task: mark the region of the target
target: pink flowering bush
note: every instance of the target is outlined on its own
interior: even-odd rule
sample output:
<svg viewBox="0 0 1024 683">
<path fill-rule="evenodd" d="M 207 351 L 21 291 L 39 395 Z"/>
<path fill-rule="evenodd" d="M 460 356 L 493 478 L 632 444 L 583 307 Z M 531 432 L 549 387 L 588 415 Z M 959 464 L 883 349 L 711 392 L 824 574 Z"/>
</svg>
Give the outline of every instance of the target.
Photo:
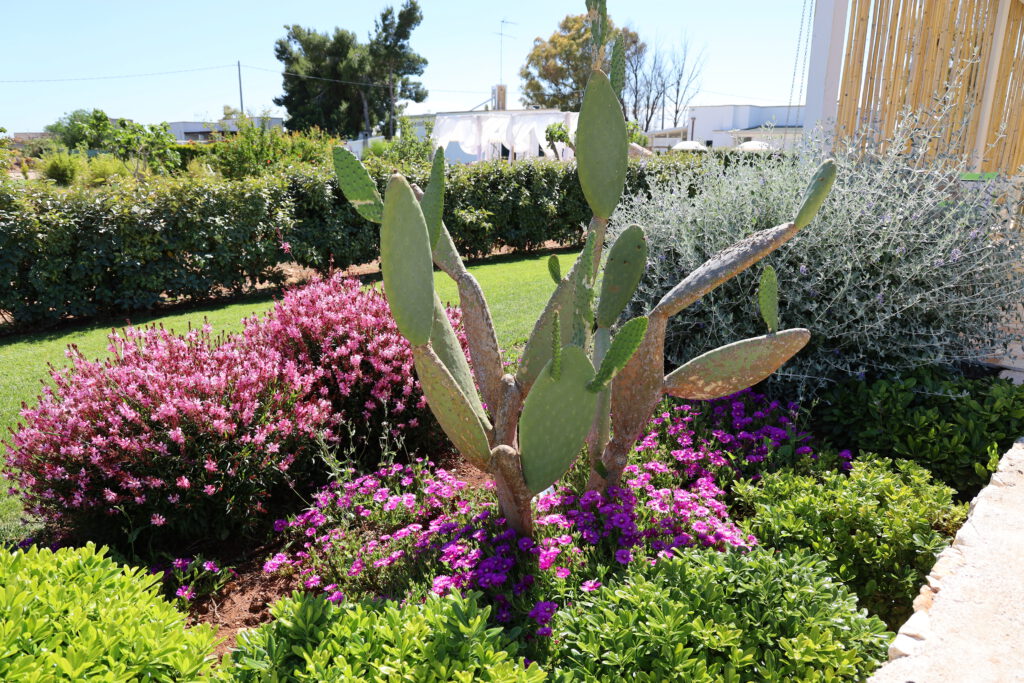
<svg viewBox="0 0 1024 683">
<path fill-rule="evenodd" d="M 410 348 L 397 332 L 383 295 L 338 275 L 289 292 L 266 317 L 247 320 L 242 334 L 214 340 L 208 327 L 179 336 L 160 328 L 126 329 L 123 336 L 111 335 L 111 360 L 91 362 L 72 347 L 70 368 L 50 372 L 55 386 L 44 390 L 37 406 L 22 410 L 24 424 L 8 440 L 6 476 L 16 482 L 30 512 L 43 518 L 54 530 L 124 544 L 125 539 L 219 538 L 266 523 L 271 503 L 299 487 L 324 481 L 327 468 L 318 456 L 324 446 L 351 446 L 350 437 L 360 440 L 372 458 L 381 438 L 407 437 L 411 445 L 422 445 L 430 424 L 420 388 L 413 375 Z M 458 312 L 449 312 L 457 325 Z"/>
<path fill-rule="evenodd" d="M 37 406 L 21 411 L 26 423 L 9 439 L 6 476 L 15 478 L 30 512 L 40 516 L 55 528 L 96 537 L 127 533 L 134 539 L 142 529 L 184 535 L 202 534 L 217 537 L 258 520 L 271 496 L 291 482 L 291 467 L 310 450 L 314 437 L 331 416 L 328 400 L 311 397 L 312 378 L 270 350 L 234 338 L 217 344 L 206 327 L 179 336 L 160 328 L 126 329 L 123 336 L 110 335 L 112 358 L 104 362 L 89 361 L 75 348 L 70 349 L 71 367 L 50 372 L 55 386 L 45 388 Z"/>
<path fill-rule="evenodd" d="M 385 425 L 388 437 L 401 439 L 409 450 L 437 447 L 445 442 L 426 404 L 414 372 L 410 346 L 398 331 L 384 295 L 375 289 L 363 289 L 358 279 L 337 274 L 327 279 L 318 279 L 305 286 L 289 291 L 266 317 L 247 319 L 243 335 L 250 342 L 270 350 L 286 363 L 293 363 L 311 384 L 314 395 L 330 402 L 331 410 L 328 438 L 352 439 L 374 467 L 380 456 L 378 442 Z M 448 309 L 449 318 L 465 344 L 461 331 L 461 315 L 457 309 Z"/>
<path fill-rule="evenodd" d="M 264 566 L 266 572 L 296 571 L 306 589 L 320 592 L 333 602 L 371 597 L 418 599 L 429 593 L 480 590 L 493 602 L 497 621 L 530 620 L 541 635 L 558 604 L 549 597 L 597 589 L 605 573 L 630 564 L 670 556 L 675 548 L 747 548 L 757 542 L 730 522 L 719 490 L 706 482 L 692 490 L 680 488 L 681 475 L 657 461 L 627 468 L 627 485 L 602 494 L 592 490 L 582 495 L 562 488 L 539 498 L 536 538 L 518 537 L 498 515 L 498 508 L 485 491 L 473 490 L 449 472 L 427 464 L 395 465 L 327 487 L 315 495 L 313 506 L 290 521 L 280 520 L 275 526 L 292 540 L 292 551 L 275 554 Z"/>
</svg>

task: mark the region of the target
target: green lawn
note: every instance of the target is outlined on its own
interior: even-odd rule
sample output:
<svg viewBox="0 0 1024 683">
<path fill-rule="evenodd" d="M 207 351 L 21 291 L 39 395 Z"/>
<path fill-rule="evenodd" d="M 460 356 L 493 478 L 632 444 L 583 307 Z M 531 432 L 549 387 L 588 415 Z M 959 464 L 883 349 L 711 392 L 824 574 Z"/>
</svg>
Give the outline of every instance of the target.
<svg viewBox="0 0 1024 683">
<path fill-rule="evenodd" d="M 106 357 L 107 338 L 111 331 L 109 324 L 91 324 L 51 331 L 0 337 L 0 434 L 4 439 L 17 424 L 22 403 L 33 404 L 47 375 L 48 365 L 62 366 L 68 363 L 64 350 L 73 343 L 89 358 Z M 524 343 L 535 321 L 554 286 L 547 270 L 547 255 L 522 258 L 505 258 L 470 267 L 485 293 L 495 321 L 499 343 L 505 349 Z M 216 332 L 235 332 L 241 329 L 241 319 L 254 314 L 262 314 L 274 304 L 269 294 L 230 304 L 209 305 L 170 315 L 156 316 L 137 316 L 130 321 L 135 324 L 160 324 L 172 330 L 181 331 L 209 322 Z M 458 303 L 456 285 L 444 273 L 434 273 L 439 295 L 444 302 Z M 0 493 L 0 539 L 10 537 L 9 519 L 18 509 Z M 568 271 L 576 253 L 559 253 L 563 273 Z"/>
</svg>

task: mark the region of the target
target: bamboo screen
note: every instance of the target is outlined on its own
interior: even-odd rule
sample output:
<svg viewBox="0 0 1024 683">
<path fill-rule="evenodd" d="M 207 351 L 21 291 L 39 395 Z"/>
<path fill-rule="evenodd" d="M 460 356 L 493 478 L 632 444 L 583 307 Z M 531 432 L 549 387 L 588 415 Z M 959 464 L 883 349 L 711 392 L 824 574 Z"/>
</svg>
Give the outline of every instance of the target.
<svg viewBox="0 0 1024 683">
<path fill-rule="evenodd" d="M 1024 2 L 1012 1 L 1002 46 L 993 45 L 999 0 L 851 0 L 837 112 L 837 134 L 850 134 L 868 125 L 880 132 L 883 139 L 891 134 L 900 113 L 906 109 L 931 109 L 941 100 L 947 103 L 954 121 L 967 121 L 964 140 L 970 154 L 979 135 L 979 114 L 992 49 L 1001 51 L 991 118 L 982 170 L 1016 171 L 1024 162 L 1024 21 Z"/>
</svg>

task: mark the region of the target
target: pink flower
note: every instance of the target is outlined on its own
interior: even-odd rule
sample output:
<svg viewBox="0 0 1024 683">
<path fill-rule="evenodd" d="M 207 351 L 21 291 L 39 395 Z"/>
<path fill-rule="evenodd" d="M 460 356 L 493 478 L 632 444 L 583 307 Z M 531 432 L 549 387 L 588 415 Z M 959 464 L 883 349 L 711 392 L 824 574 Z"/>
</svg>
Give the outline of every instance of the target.
<svg viewBox="0 0 1024 683">
<path fill-rule="evenodd" d="M 150 519 L 152 525 L 157 526 L 163 526 L 166 522 L 166 518 L 159 514 L 153 514 Z"/>
<path fill-rule="evenodd" d="M 556 567 L 555 572 L 556 577 L 560 579 L 564 579 L 568 577 L 571 573 L 570 569 L 563 567 Z"/>
<path fill-rule="evenodd" d="M 195 598 L 195 593 L 189 585 L 183 585 L 176 590 L 176 596 L 185 600 L 189 601 Z"/>
<path fill-rule="evenodd" d="M 582 583 L 581 586 L 582 590 L 586 592 L 592 592 L 598 589 L 602 586 L 601 582 L 597 580 L 589 580 Z"/>
<path fill-rule="evenodd" d="M 176 483 L 179 488 L 186 489 L 190 488 L 190 482 L 188 478 L 184 476 L 177 477 Z"/>
</svg>

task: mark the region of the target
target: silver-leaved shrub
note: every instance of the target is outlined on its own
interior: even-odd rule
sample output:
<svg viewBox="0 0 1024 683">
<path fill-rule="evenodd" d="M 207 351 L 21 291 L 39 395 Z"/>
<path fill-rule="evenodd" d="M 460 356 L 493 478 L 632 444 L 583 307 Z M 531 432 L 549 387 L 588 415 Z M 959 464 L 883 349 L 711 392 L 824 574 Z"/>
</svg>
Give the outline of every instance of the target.
<svg viewBox="0 0 1024 683">
<path fill-rule="evenodd" d="M 963 181 L 969 160 L 928 154 L 936 132 L 923 123 L 924 117 L 906 117 L 884 151 L 866 154 L 855 144 L 831 150 L 838 167 L 836 184 L 813 224 L 763 262 L 777 270 L 781 296 L 780 309 L 785 326 L 809 328 L 814 335 L 808 347 L 768 379 L 774 385 L 809 395 L 843 378 L 863 374 L 898 374 L 923 365 L 948 365 L 998 354 L 1019 337 L 1024 279 L 1020 233 L 1011 228 L 1009 218 L 1020 209 L 1004 199 L 1012 188 L 1001 180 Z M 625 317 L 645 314 L 673 285 L 712 254 L 754 232 L 792 219 L 808 177 L 822 160 L 821 144 L 810 144 L 792 155 L 707 156 L 702 165 L 685 168 L 681 176 L 623 202 L 613 218 L 613 232 L 635 223 L 645 226 L 650 247 L 650 264 Z M 727 282 L 670 322 L 665 355 L 675 365 L 714 347 L 767 331 L 757 311 L 757 285 L 763 264 Z"/>
</svg>

